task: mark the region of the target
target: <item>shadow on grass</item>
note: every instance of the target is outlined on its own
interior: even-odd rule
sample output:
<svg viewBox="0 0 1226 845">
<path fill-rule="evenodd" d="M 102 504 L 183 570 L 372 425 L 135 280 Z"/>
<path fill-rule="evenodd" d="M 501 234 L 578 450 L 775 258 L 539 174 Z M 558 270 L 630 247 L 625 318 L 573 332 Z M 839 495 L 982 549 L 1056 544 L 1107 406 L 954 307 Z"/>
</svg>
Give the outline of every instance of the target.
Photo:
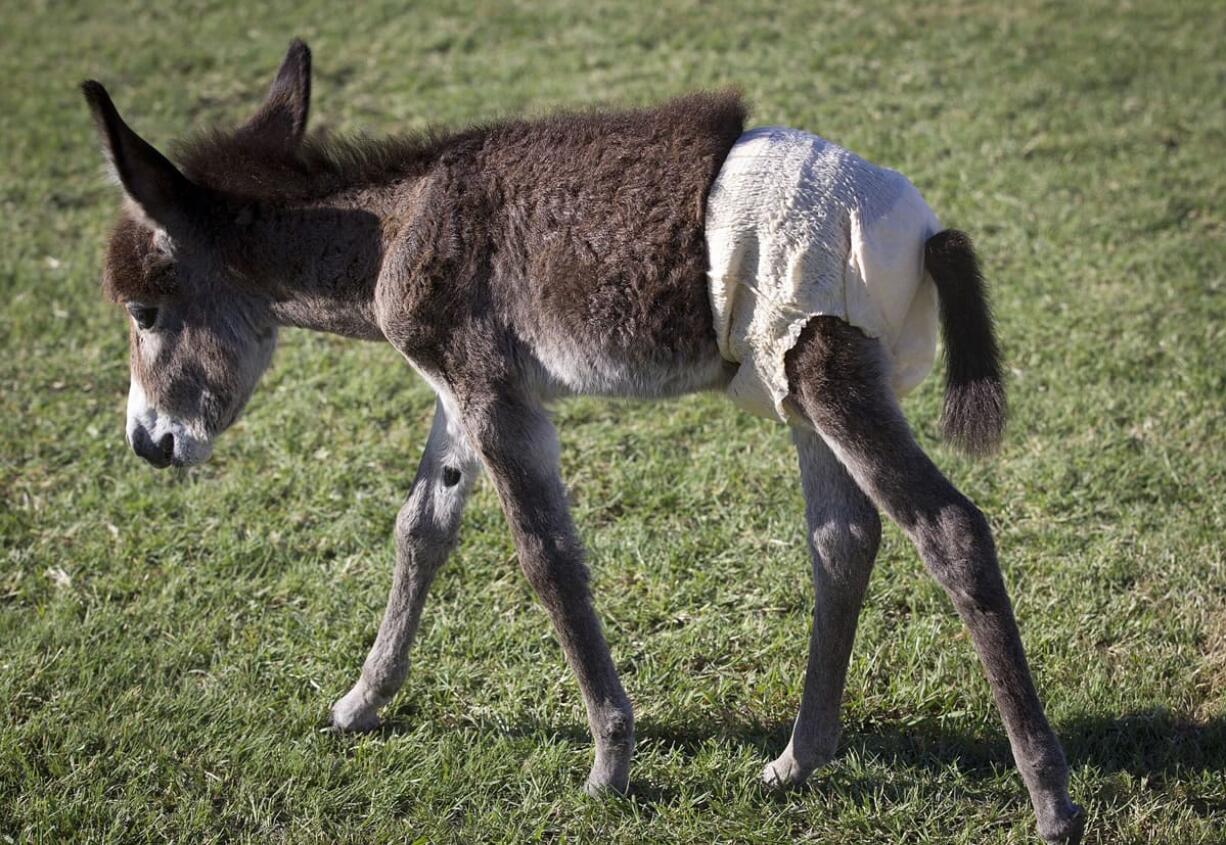
<svg viewBox="0 0 1226 845">
<path fill-rule="evenodd" d="M 1178 718 L 1165 709 L 1153 709 L 1113 717 L 1083 715 L 1055 725 L 1072 768 L 1091 767 L 1101 776 L 1120 772 L 1150 781 L 1153 788 L 1164 789 L 1167 778 L 1183 780 L 1200 776 L 1219 777 L 1226 771 L 1226 718 L 1217 717 L 1201 722 Z M 943 771 L 955 764 L 972 788 L 999 776 L 1002 768 L 1013 768 L 1012 756 L 1004 733 L 982 736 L 949 729 L 932 721 L 913 725 L 881 723 L 847 727 L 832 767 L 815 774 L 804 788 L 811 790 L 838 789 L 854 800 L 855 796 L 906 800 L 919 781 L 905 776 L 893 783 L 883 783 L 874 778 L 852 777 L 838 770 L 838 758 L 851 752 L 900 772 L 920 770 Z M 706 727 L 684 727 L 672 722 L 642 724 L 637 730 L 639 737 L 694 752 L 712 740 L 751 748 L 765 763 L 784 749 L 790 733 L 790 723 L 771 726 L 751 721 Z M 1200 796 L 1183 789 L 1192 811 L 1205 818 L 1219 818 L 1226 813 L 1226 800 L 1219 789 Z M 1106 798 L 1117 786 L 1107 781 L 1080 799 Z M 667 799 L 669 790 L 642 789 L 641 801 L 650 801 L 657 790 Z"/>
<path fill-rule="evenodd" d="M 1062 721 L 1055 726 L 1073 770 L 1088 766 L 1101 776 L 1120 772 L 1148 780 L 1160 790 L 1168 778 L 1216 777 L 1226 770 L 1226 718 L 1220 716 L 1201 722 L 1180 718 L 1158 707 L 1114 717 L 1084 715 Z M 931 721 L 908 725 L 880 722 L 847 725 L 831 768 L 816 773 L 804 790 L 838 789 L 853 798 L 858 795 L 907 800 L 909 787 L 917 786 L 922 778 L 904 776 L 889 784 L 839 771 L 839 759 L 851 753 L 902 773 L 920 771 L 941 772 L 955 765 L 971 789 L 999 777 L 1002 770 L 1014 768 L 1011 753 L 1003 732 L 981 735 L 955 730 Z M 764 764 L 782 751 L 790 735 L 790 723 L 767 724 L 736 713 L 712 719 L 709 713 L 701 720 L 639 718 L 635 730 L 642 751 L 653 745 L 695 755 L 713 741 L 751 750 Z M 586 726 L 578 724 L 548 724 L 531 717 L 501 727 L 509 736 L 591 745 Z M 632 777 L 630 799 L 649 814 L 676 801 L 681 791 L 670 784 L 647 782 Z M 1226 812 L 1226 799 L 1213 795 L 1185 795 L 1195 812 L 1209 818 Z M 398 712 L 378 730 L 384 737 L 405 732 L 411 722 Z M 764 800 L 787 801 L 786 794 L 764 790 Z M 1104 782 L 1093 797 L 1104 797 L 1116 787 Z"/>
<path fill-rule="evenodd" d="M 1072 767 L 1088 765 L 1106 773 L 1123 771 L 1136 776 L 1181 773 L 1219 773 L 1226 770 L 1226 718 L 1217 717 L 1202 723 L 1179 718 L 1164 709 L 1152 709 L 1116 717 L 1082 716 L 1058 723 L 1055 727 Z M 909 725 L 878 723 L 845 726 L 838 754 L 852 752 L 893 765 L 942 770 L 955 762 L 966 775 L 988 776 L 1001 766 L 1012 766 L 1011 752 L 1003 733 L 984 736 L 952 730 L 932 721 Z M 640 740 L 649 739 L 694 751 L 712 739 L 755 749 L 765 760 L 781 752 L 788 740 L 791 724 L 767 725 L 750 721 L 712 726 L 683 726 L 675 722 L 641 721 L 636 729 Z"/>
<path fill-rule="evenodd" d="M 1083 715 L 1054 725 L 1072 768 L 1088 765 L 1105 773 L 1126 772 L 1134 776 L 1217 773 L 1226 772 L 1226 716 L 1199 722 L 1177 717 L 1166 709 L 1158 708 L 1113 717 Z M 954 730 L 931 721 L 907 725 L 885 722 L 845 725 L 836 759 L 850 752 L 891 765 L 927 769 L 944 769 L 956 763 L 960 771 L 971 777 L 990 777 L 1002 766 L 1013 767 L 1011 753 L 1003 732 L 983 735 Z M 712 740 L 754 750 L 765 761 L 781 753 L 789 738 L 791 723 L 768 724 L 738 715 L 712 720 L 708 714 L 703 721 L 658 720 L 643 716 L 636 721 L 636 736 L 641 746 L 649 742 L 695 753 Z M 534 718 L 524 718 L 503 728 L 512 737 L 541 736 L 583 745 L 591 742 L 585 724 L 548 724 Z M 387 714 L 376 735 L 389 737 L 408 732 L 418 721 L 409 705 Z"/>
</svg>

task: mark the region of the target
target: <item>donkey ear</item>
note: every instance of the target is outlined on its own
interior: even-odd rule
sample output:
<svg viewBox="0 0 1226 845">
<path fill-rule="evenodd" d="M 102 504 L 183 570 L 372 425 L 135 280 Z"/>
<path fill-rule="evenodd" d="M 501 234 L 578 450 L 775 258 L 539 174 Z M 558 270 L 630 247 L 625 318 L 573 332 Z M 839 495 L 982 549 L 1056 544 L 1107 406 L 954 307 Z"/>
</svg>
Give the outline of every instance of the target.
<svg viewBox="0 0 1226 845">
<path fill-rule="evenodd" d="M 306 44 L 299 39 L 294 39 L 291 43 L 263 104 L 257 112 L 239 131 L 243 134 L 258 137 L 276 144 L 291 147 L 297 144 L 305 134 L 309 108 L 311 81 L 311 53 Z"/>
<path fill-rule="evenodd" d="M 132 130 L 121 118 L 104 87 L 98 82 L 91 80 L 82 84 L 82 89 L 103 142 L 105 152 L 128 197 L 154 222 L 166 229 L 179 229 L 186 224 L 199 200 L 199 189 L 177 170 L 169 160 Z"/>
</svg>

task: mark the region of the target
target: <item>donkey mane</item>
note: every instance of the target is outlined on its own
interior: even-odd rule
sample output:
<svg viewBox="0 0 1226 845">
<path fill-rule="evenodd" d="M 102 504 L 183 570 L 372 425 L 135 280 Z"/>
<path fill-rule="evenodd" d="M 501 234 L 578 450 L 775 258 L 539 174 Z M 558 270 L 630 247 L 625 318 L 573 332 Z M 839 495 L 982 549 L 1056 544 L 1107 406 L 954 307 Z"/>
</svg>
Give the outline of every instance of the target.
<svg viewBox="0 0 1226 845">
<path fill-rule="evenodd" d="M 491 129 L 480 125 L 457 131 L 431 130 L 382 138 L 359 135 L 336 137 L 321 129 L 309 134 L 294 149 L 271 143 L 237 130 L 205 130 L 174 145 L 175 156 L 187 176 L 196 183 L 229 194 L 273 201 L 311 202 L 343 190 L 390 182 L 422 171 L 447 150 L 479 142 Z"/>
<path fill-rule="evenodd" d="M 187 177 L 196 183 L 231 195 L 275 202 L 310 203 L 341 191 L 387 183 L 419 174 L 443 158 L 479 151 L 490 139 L 501 136 L 557 132 L 595 136 L 638 129 L 637 134 L 658 133 L 664 123 L 743 123 L 746 109 L 738 90 L 693 93 L 649 107 L 611 111 L 592 108 L 556 112 L 540 118 L 513 118 L 456 129 L 433 127 L 422 131 L 379 138 L 363 135 L 335 136 L 323 130 L 308 134 L 296 145 L 289 147 L 244 130 L 204 130 L 174 145 L 175 156 Z"/>
</svg>

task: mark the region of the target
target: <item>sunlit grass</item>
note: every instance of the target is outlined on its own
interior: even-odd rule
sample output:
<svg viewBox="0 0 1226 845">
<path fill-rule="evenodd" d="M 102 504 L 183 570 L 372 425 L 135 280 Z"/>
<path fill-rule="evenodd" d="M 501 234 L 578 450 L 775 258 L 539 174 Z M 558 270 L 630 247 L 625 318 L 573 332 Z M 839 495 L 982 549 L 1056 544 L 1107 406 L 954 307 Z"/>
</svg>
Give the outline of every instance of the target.
<svg viewBox="0 0 1226 845">
<path fill-rule="evenodd" d="M 427 430 L 432 398 L 391 349 L 290 332 L 245 419 L 221 441 L 212 463 L 186 474 L 153 474 L 126 450 L 121 433 L 127 374 L 124 321 L 96 292 L 100 247 L 115 204 L 76 83 L 98 76 L 136 128 L 157 143 L 252 109 L 292 34 L 315 50 L 314 121 L 334 129 L 379 132 L 596 102 L 647 102 L 692 88 L 739 84 L 754 104 L 754 121 L 811 129 L 910 175 L 945 222 L 972 231 L 993 282 L 1015 413 L 1004 454 L 983 464 L 961 460 L 935 441 L 936 378 L 906 404 L 919 438 L 992 519 L 1033 668 L 1073 767 L 1073 794 L 1090 812 L 1089 842 L 1222 842 L 1226 803 L 1226 479 L 1222 421 L 1226 344 L 1225 17 L 1216 3 L 975 3 L 498 4 L 374 3 L 351 8 L 299 0 L 274 4 L 8 4 L 0 14 L 0 293 L 0 841 L 304 841 L 1031 842 L 1033 818 L 971 646 L 945 599 L 896 530 L 887 530 L 850 670 L 842 754 L 807 790 L 780 798 L 758 790 L 756 772 L 783 747 L 799 696 L 810 603 L 798 484 L 786 432 L 707 396 L 662 405 L 578 400 L 557 407 L 577 519 L 589 548 L 598 606 L 640 720 L 631 798 L 597 804 L 578 791 L 591 755 L 581 704 L 545 618 L 519 573 L 492 491 L 478 489 L 458 549 L 431 596 L 409 679 L 376 736 L 352 739 L 320 732 L 329 704 L 356 678 L 390 582 L 391 528 Z"/>
</svg>

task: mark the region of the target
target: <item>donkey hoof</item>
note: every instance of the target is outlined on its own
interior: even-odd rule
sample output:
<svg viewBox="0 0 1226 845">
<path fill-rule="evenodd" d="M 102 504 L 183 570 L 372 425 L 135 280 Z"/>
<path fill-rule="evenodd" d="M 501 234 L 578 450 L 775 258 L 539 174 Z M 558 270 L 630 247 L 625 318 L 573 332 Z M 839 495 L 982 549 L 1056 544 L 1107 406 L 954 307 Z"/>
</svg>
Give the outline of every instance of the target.
<svg viewBox="0 0 1226 845">
<path fill-rule="evenodd" d="M 599 780 L 589 777 L 584 785 L 583 790 L 589 797 L 597 799 L 608 797 L 620 797 L 626 795 L 628 791 L 628 782 L 621 783 Z"/>
<path fill-rule="evenodd" d="M 584 786 L 584 791 L 589 797 L 598 798 L 610 796 L 623 796 L 628 793 L 629 783 L 629 761 L 628 757 L 622 760 L 598 760 L 590 771 Z"/>
<path fill-rule="evenodd" d="M 380 727 L 380 719 L 376 708 L 367 704 L 360 696 L 355 696 L 356 691 L 352 691 L 335 703 L 331 711 L 331 725 L 340 732 L 358 733 L 372 732 Z"/>
<path fill-rule="evenodd" d="M 1060 818 L 1039 823 L 1039 835 L 1045 842 L 1063 845 L 1076 845 L 1081 841 L 1084 831 L 1086 819 L 1084 810 L 1078 805 L 1070 803 L 1071 811 Z"/>
<path fill-rule="evenodd" d="M 785 751 L 782 755 L 764 767 L 761 778 L 764 785 L 772 789 L 788 789 L 800 786 L 806 781 L 813 768 L 801 766 L 789 752 Z"/>
</svg>

